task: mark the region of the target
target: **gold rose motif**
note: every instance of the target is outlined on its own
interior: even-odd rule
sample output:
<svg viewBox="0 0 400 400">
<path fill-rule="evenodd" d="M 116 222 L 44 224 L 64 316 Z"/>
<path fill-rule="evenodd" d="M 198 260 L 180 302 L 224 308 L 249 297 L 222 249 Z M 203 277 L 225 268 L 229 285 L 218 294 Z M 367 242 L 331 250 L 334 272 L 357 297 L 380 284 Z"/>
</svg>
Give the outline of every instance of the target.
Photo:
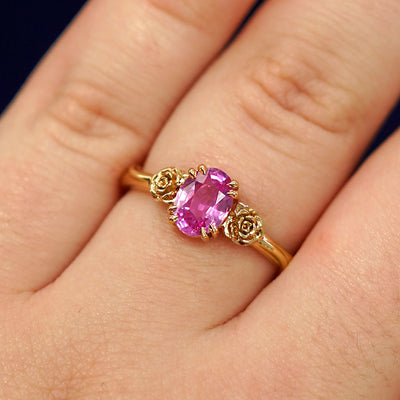
<svg viewBox="0 0 400 400">
<path fill-rule="evenodd" d="M 175 168 L 165 168 L 153 176 L 151 180 L 150 189 L 151 194 L 157 199 L 169 203 L 174 199 L 179 188 L 183 182 L 183 176 L 182 172 Z"/>
<path fill-rule="evenodd" d="M 262 238 L 263 234 L 261 217 L 257 215 L 255 211 L 242 203 L 239 203 L 233 213 L 228 217 L 224 224 L 225 230 L 225 235 L 231 239 L 234 242 L 241 245 L 248 245 Z"/>
</svg>

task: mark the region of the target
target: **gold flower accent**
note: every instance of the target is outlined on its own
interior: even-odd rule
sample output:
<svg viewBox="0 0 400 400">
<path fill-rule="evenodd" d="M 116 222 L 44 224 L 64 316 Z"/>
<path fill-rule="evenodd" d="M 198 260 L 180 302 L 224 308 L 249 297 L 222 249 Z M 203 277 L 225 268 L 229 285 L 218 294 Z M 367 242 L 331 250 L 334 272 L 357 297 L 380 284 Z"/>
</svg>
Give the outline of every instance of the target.
<svg viewBox="0 0 400 400">
<path fill-rule="evenodd" d="M 248 245 L 258 240 L 263 237 L 262 222 L 261 217 L 257 215 L 255 211 L 242 203 L 238 203 L 234 213 L 229 216 L 224 223 L 225 231 L 225 235 L 231 239 L 234 242 L 241 245 Z"/>
<path fill-rule="evenodd" d="M 182 172 L 175 168 L 165 168 L 153 176 L 151 180 L 150 189 L 151 194 L 157 199 L 169 203 L 174 199 L 179 188 L 183 182 L 183 176 Z"/>
</svg>

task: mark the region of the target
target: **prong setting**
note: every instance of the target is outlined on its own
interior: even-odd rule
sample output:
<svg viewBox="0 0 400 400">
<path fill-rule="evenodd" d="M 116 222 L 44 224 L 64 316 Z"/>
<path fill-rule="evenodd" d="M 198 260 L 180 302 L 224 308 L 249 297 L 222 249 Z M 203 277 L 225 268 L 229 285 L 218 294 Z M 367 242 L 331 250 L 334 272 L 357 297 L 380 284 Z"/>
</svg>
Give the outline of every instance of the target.
<svg viewBox="0 0 400 400">
<path fill-rule="evenodd" d="M 201 174 L 205 175 L 207 171 L 207 167 L 204 165 L 202 164 L 198 166 L 197 171 L 203 173 Z"/>
<path fill-rule="evenodd" d="M 231 180 L 227 174 L 216 168 L 207 169 L 201 164 L 197 170 L 193 169 L 190 174 L 172 167 L 164 169 L 153 175 L 143 172 L 139 166 L 133 166 L 123 175 L 121 183 L 125 189 L 135 188 L 148 189 L 156 200 L 161 200 L 169 206 L 169 219 L 182 233 L 192 237 L 200 237 L 205 241 L 222 231 L 235 243 L 246 246 L 252 246 L 264 256 L 278 265 L 282 271 L 288 266 L 292 258 L 291 254 L 264 233 L 262 219 L 255 210 L 248 206 L 235 200 L 238 195 L 238 183 Z M 196 176 L 194 183 L 191 179 L 187 181 L 192 176 Z M 199 172 L 205 175 L 199 177 Z"/>
<path fill-rule="evenodd" d="M 217 226 L 213 222 L 210 226 L 210 232 L 213 238 L 215 238 L 218 234 L 219 232 Z"/>
<path fill-rule="evenodd" d="M 169 221 L 174 224 L 177 222 L 178 218 L 178 216 L 173 214 L 169 216 Z"/>
<path fill-rule="evenodd" d="M 177 210 L 177 206 L 173 205 L 172 204 L 169 208 L 170 215 L 171 214 L 173 213 Z"/>
<path fill-rule="evenodd" d="M 179 218 L 178 216 L 173 213 L 177 210 L 177 206 L 173 205 L 171 205 L 168 210 L 169 210 L 169 221 L 173 224 L 175 224 Z"/>
<path fill-rule="evenodd" d="M 176 224 L 179 230 L 190 236 L 200 237 L 201 239 L 206 240 L 213 238 L 219 233 L 219 229 L 222 224 L 235 203 L 234 199 L 237 197 L 237 182 L 230 179 L 228 175 L 216 168 L 208 168 L 203 164 L 199 164 L 197 168 L 191 168 L 182 174 L 183 182 L 172 203 L 170 203 L 169 213 L 173 216 L 169 219 Z"/>
<path fill-rule="evenodd" d="M 238 191 L 236 190 L 231 190 L 227 192 L 227 196 L 228 195 L 235 199 L 238 197 Z"/>
<path fill-rule="evenodd" d="M 235 190 L 238 190 L 239 186 L 237 181 L 233 180 L 231 182 L 226 185 Z"/>
<path fill-rule="evenodd" d="M 188 171 L 188 172 L 190 176 L 191 177 L 195 179 L 197 175 L 197 171 L 193 168 L 190 168 Z"/>
<path fill-rule="evenodd" d="M 206 241 L 209 240 L 209 237 L 205 227 L 202 227 L 201 230 L 201 236 L 202 240 Z"/>
</svg>

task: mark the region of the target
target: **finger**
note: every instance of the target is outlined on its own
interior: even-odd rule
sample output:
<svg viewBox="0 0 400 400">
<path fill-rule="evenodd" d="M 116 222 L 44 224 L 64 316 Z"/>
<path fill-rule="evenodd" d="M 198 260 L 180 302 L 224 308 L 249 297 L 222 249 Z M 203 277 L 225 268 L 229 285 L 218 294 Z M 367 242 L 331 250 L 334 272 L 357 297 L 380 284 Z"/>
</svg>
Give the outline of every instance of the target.
<svg viewBox="0 0 400 400">
<path fill-rule="evenodd" d="M 274 239 L 293 252 L 297 248 L 326 205 L 351 172 L 366 145 L 396 99 L 400 86 L 400 31 L 398 2 L 392 1 L 368 10 L 360 0 L 350 3 L 332 1 L 304 3 L 300 1 L 271 2 L 259 11 L 242 34 L 193 89 L 168 122 L 152 149 L 145 166 L 146 171 L 155 172 L 166 166 L 190 168 L 201 162 L 221 169 L 240 182 L 240 199 L 254 208 L 264 219 L 265 230 Z M 139 292 L 165 299 L 173 292 L 174 313 L 170 318 L 177 318 L 178 298 L 186 318 L 189 313 L 201 327 L 218 325 L 243 310 L 275 273 L 273 267 L 251 249 L 243 249 L 222 238 L 206 244 L 186 237 L 166 224 L 166 209 L 140 194 L 132 193 L 117 206 L 101 233 L 91 245 L 89 258 L 117 266 L 113 271 L 102 272 L 105 286 L 123 274 L 127 285 L 141 286 Z M 105 246 L 112 241 L 121 251 L 116 262 Z M 388 30 L 392 31 L 391 40 L 374 33 Z M 77 263 L 76 276 L 80 276 L 86 263 Z M 160 283 L 157 288 L 147 287 L 149 278 Z M 142 262 L 143 268 L 132 268 L 132 262 Z M 93 269 L 97 270 L 99 264 L 93 261 Z M 118 231 L 118 245 L 114 238 Z"/>
<path fill-rule="evenodd" d="M 338 398 L 365 399 L 397 399 L 400 392 L 400 373 L 398 356 L 400 347 L 399 291 L 400 265 L 398 253 L 400 238 L 398 231 L 400 191 L 398 185 L 394 184 L 398 179 L 400 143 L 400 130 L 361 169 L 333 203 L 311 234 L 295 259 L 290 269 L 271 285 L 254 301 L 243 315 L 239 336 L 246 343 L 245 335 L 250 334 L 245 348 L 265 348 L 259 355 L 250 350 L 258 364 L 264 356 L 265 373 L 277 386 L 277 390 L 283 398 L 319 398 L 334 399 Z M 285 368 L 285 381 L 278 377 L 279 371 L 275 362 Z M 259 388 L 268 387 L 268 383 L 260 377 Z M 267 366 L 266 360 L 275 360 L 271 365 Z"/>
<path fill-rule="evenodd" d="M 151 142 L 172 109 L 193 80 L 225 43 L 253 1 L 226 1 L 208 2 L 194 0 L 189 2 L 161 1 L 114 1 L 103 0 L 90 3 L 45 60 L 1 123 L 0 150 L 0 198 L 1 222 L 0 247 L 7 255 L 0 272 L 3 289 L 9 291 L 36 290 L 54 279 L 76 255 L 89 238 L 119 196 L 118 178 L 129 163 L 142 159 Z M 225 12 L 228 2 L 230 13 Z"/>
</svg>

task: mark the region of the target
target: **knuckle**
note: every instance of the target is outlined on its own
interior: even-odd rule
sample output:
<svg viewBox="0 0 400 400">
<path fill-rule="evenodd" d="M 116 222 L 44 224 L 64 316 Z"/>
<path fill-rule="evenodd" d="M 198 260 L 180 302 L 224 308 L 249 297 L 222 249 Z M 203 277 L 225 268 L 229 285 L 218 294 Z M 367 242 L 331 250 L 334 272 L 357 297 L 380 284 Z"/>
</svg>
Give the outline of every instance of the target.
<svg viewBox="0 0 400 400">
<path fill-rule="evenodd" d="M 130 120 L 120 112 L 120 101 L 114 96 L 103 88 L 87 81 L 76 79 L 67 83 L 62 87 L 53 100 L 35 122 L 35 128 L 44 141 L 49 139 L 64 150 L 78 154 L 102 164 L 110 164 L 114 166 L 124 154 L 133 144 L 138 145 L 143 144 L 144 134 L 134 126 Z"/>
<path fill-rule="evenodd" d="M 213 2 L 211 7 L 209 0 L 200 2 L 195 0 L 147 0 L 150 5 L 159 12 L 165 14 L 180 23 L 182 23 L 186 26 L 196 29 L 198 31 L 206 33 L 212 33 L 218 28 L 220 28 L 220 19 L 216 17 L 223 15 L 222 13 L 223 9 L 219 2 Z"/>
<path fill-rule="evenodd" d="M 360 113 L 360 100 L 355 92 L 335 81 L 332 75 L 314 62 L 307 59 L 307 51 L 302 50 L 305 46 L 295 47 L 292 43 L 288 46 L 282 45 L 278 50 L 270 49 L 268 56 L 258 56 L 249 61 L 242 70 L 236 86 L 238 102 L 247 117 L 267 131 L 281 135 L 290 134 L 298 140 L 303 138 L 305 132 L 317 141 L 321 133 L 339 134 L 351 131 L 356 118 Z M 298 127 L 297 132 L 293 132 L 293 123 Z"/>
</svg>

